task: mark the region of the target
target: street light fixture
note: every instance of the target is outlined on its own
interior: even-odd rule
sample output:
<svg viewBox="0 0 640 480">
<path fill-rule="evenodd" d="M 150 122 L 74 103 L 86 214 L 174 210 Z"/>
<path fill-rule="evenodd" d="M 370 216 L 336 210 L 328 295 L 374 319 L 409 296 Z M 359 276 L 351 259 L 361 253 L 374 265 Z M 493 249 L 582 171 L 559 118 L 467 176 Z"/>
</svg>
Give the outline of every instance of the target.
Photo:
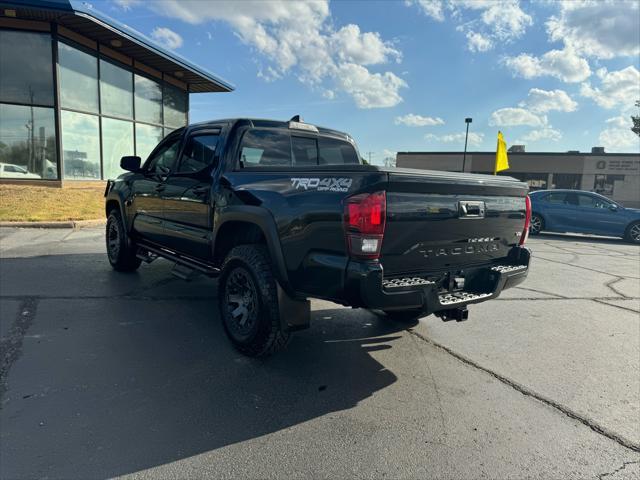
<svg viewBox="0 0 640 480">
<path fill-rule="evenodd" d="M 465 118 L 466 127 L 465 144 L 464 148 L 463 161 L 462 169 L 463 173 L 465 171 L 466 157 L 467 145 L 469 129 L 469 124 L 473 122 L 471 117 L 466 117 L 468 118 Z"/>
</svg>

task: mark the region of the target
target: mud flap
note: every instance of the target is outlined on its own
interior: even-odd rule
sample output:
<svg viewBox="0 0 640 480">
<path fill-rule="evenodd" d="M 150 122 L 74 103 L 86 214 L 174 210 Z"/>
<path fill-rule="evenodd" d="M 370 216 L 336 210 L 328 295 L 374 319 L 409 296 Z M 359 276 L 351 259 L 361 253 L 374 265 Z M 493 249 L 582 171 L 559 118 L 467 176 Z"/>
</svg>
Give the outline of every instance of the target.
<svg viewBox="0 0 640 480">
<path fill-rule="evenodd" d="M 306 299 L 302 300 L 293 299 L 283 290 L 277 281 L 277 285 L 278 305 L 282 330 L 288 332 L 306 329 L 310 327 L 310 301 Z"/>
</svg>

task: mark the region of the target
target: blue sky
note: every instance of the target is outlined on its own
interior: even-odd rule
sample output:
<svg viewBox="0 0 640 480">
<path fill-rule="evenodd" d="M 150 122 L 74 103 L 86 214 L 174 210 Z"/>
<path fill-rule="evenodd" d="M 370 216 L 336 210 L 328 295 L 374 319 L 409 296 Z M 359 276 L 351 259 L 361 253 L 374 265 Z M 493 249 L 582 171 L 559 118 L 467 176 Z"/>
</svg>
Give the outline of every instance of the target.
<svg viewBox="0 0 640 480">
<path fill-rule="evenodd" d="M 495 150 L 497 131 L 502 129 L 508 144 L 525 143 L 528 151 L 589 151 L 592 146 L 601 145 L 611 152 L 640 152 L 640 139 L 630 131 L 630 115 L 638 112 L 633 103 L 640 98 L 640 2 L 610 1 L 529 2 L 514 0 L 447 0 L 296 2 L 289 0 L 241 0 L 236 2 L 195 0 L 118 0 L 93 2 L 96 7 L 236 85 L 236 90 L 229 94 L 196 94 L 191 96 L 191 121 L 240 116 L 285 119 L 299 113 L 309 122 L 350 132 L 366 158 L 370 151 L 375 164 L 398 151 L 456 151 L 464 148 L 464 117 L 472 117 L 469 150 Z"/>
</svg>

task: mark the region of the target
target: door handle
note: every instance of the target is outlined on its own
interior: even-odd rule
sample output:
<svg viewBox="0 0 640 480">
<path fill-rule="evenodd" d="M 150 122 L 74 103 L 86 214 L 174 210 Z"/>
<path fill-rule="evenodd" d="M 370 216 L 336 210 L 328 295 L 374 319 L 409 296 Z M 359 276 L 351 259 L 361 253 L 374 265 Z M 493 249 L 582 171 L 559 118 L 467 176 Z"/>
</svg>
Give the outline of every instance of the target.
<svg viewBox="0 0 640 480">
<path fill-rule="evenodd" d="M 162 184 L 158 184 L 155 188 L 156 193 L 157 192 L 161 192 L 165 190 L 166 186 Z"/>
<path fill-rule="evenodd" d="M 195 187 L 193 190 L 194 194 L 198 195 L 202 195 L 207 193 L 209 191 L 209 187 L 205 187 L 204 186 L 200 187 Z"/>
</svg>

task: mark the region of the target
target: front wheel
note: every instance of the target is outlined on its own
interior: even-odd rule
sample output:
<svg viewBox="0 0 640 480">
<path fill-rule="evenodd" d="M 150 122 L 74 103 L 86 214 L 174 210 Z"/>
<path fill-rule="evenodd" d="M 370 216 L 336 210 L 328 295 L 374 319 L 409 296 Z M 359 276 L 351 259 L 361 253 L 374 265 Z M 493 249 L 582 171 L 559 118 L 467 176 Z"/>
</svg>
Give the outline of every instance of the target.
<svg viewBox="0 0 640 480">
<path fill-rule="evenodd" d="M 131 272 L 137 270 L 142 261 L 136 257 L 136 246 L 128 241 L 123 221 L 118 210 L 112 210 L 108 217 L 106 227 L 106 246 L 108 258 L 111 265 L 116 271 L 125 272 Z"/>
<path fill-rule="evenodd" d="M 266 248 L 262 245 L 241 245 L 232 249 L 224 260 L 218 285 L 220 312 L 223 325 L 228 336 L 235 348 L 245 355 L 255 357 L 270 355 L 284 348 L 289 341 L 289 333 L 282 330 L 279 312 L 276 280 L 273 275 L 270 259 Z"/>
<path fill-rule="evenodd" d="M 544 226 L 544 221 L 541 216 L 537 214 L 533 214 L 531 217 L 530 224 L 530 233 L 531 235 L 535 235 L 539 234 L 542 230 Z"/>
<path fill-rule="evenodd" d="M 636 221 L 629 225 L 626 231 L 625 235 L 625 239 L 630 242 L 636 244 L 640 244 L 640 221 Z"/>
</svg>

